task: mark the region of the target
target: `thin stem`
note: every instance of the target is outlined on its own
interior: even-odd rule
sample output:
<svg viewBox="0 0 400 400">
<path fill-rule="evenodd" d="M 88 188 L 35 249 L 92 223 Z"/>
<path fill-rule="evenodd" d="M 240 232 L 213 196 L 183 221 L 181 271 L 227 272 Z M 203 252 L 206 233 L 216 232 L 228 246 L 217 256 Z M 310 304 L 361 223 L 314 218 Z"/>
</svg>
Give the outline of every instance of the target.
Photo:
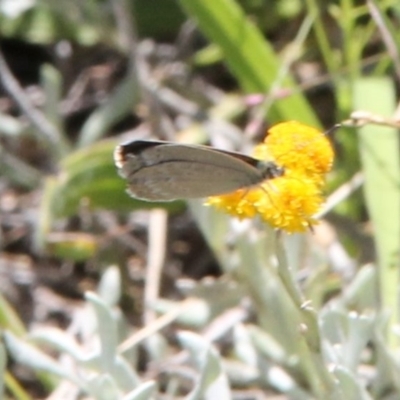
<svg viewBox="0 0 400 400">
<path fill-rule="evenodd" d="M 12 97 L 22 111 L 30 121 L 37 129 L 40 134 L 39 139 L 44 140 L 50 144 L 53 149 L 55 149 L 58 155 L 66 154 L 69 147 L 69 145 L 62 135 L 48 120 L 43 113 L 34 107 L 26 95 L 23 89 L 13 75 L 8 66 L 3 54 L 0 48 L 0 82 L 9 95 Z"/>
</svg>

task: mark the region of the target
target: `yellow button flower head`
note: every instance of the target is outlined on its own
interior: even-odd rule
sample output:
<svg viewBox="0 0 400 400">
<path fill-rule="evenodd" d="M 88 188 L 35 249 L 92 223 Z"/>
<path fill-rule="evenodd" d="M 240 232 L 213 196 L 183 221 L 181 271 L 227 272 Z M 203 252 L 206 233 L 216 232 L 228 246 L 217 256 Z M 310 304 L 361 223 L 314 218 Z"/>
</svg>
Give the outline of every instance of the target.
<svg viewBox="0 0 400 400">
<path fill-rule="evenodd" d="M 276 163 L 284 167 L 288 170 L 295 170 L 309 176 L 324 177 L 322 176 L 331 170 L 334 155 L 331 145 L 325 134 L 314 128 L 295 121 L 291 121 L 278 124 L 269 129 L 268 134 L 264 142 L 266 146 L 259 145 L 255 150 L 255 157 L 263 159 L 268 155 L 273 158 Z"/>
<path fill-rule="evenodd" d="M 265 181 L 260 185 L 250 188 L 241 189 L 233 193 L 208 198 L 207 203 L 240 218 L 249 218 L 258 215 L 274 227 L 291 232 L 302 232 L 318 222 L 312 217 L 320 208 L 324 200 L 322 193 L 322 188 L 325 181 L 325 174 L 331 169 L 334 155 L 329 141 L 323 133 L 316 129 L 295 121 L 291 121 L 276 125 L 270 129 L 264 142 L 256 147 L 254 151 L 254 157 L 261 160 L 273 161 L 279 166 L 284 168 L 284 175 L 275 179 Z"/>
</svg>

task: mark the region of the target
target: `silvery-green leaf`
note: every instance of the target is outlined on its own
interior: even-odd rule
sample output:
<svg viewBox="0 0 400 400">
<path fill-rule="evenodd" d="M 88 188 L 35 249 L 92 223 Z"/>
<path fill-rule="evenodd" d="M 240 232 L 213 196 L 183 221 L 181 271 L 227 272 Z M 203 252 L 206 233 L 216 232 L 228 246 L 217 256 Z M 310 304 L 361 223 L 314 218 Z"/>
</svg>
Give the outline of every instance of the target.
<svg viewBox="0 0 400 400">
<path fill-rule="evenodd" d="M 200 375 L 196 383 L 194 390 L 187 396 L 186 400 L 198 400 L 231 399 L 231 395 L 228 380 L 226 375 L 222 368 L 220 356 L 213 346 L 206 340 L 202 337 L 194 333 L 185 331 L 178 334 L 179 341 L 190 353 L 193 361 L 197 369 L 199 369 Z"/>
<path fill-rule="evenodd" d="M 130 393 L 124 396 L 121 400 L 149 400 L 153 399 L 153 394 L 155 394 L 156 386 L 155 382 L 151 381 L 149 381 L 142 384 Z"/>
</svg>

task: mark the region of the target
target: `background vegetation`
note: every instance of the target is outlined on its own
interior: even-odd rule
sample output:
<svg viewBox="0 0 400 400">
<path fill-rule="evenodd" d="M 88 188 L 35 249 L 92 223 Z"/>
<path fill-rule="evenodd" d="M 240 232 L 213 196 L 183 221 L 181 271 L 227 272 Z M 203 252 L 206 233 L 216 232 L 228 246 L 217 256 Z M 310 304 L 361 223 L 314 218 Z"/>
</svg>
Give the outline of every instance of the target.
<svg viewBox="0 0 400 400">
<path fill-rule="evenodd" d="M 396 399 L 400 396 L 398 283 L 400 232 L 400 175 L 397 98 L 397 87 L 400 77 L 399 37 L 400 5 L 396 0 L 367 1 L 267 0 L 0 0 L 0 322 L 3 334 L 0 349 L 0 391 L 6 399 L 266 399 Z M 286 236 L 256 221 L 237 222 L 197 202 L 150 204 L 129 198 L 112 162 L 113 147 L 125 139 L 152 138 L 209 144 L 245 152 L 263 138 L 266 127 L 285 120 L 296 120 L 325 129 L 344 122 L 332 139 L 336 154 L 336 165 L 328 180 L 326 207 L 321 212 L 321 222 L 312 233 Z"/>
</svg>

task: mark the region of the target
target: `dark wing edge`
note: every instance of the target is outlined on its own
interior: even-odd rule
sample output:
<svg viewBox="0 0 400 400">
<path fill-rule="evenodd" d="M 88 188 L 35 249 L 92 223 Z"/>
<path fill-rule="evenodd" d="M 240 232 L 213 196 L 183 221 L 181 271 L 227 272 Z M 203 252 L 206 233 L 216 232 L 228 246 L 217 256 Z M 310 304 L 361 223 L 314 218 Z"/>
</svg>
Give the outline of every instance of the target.
<svg viewBox="0 0 400 400">
<path fill-rule="evenodd" d="M 126 160 L 128 155 L 132 156 L 136 156 L 143 152 L 143 151 L 152 147 L 156 147 L 162 145 L 169 145 L 180 146 L 197 149 L 211 151 L 224 154 L 239 159 L 247 164 L 252 166 L 257 167 L 260 161 L 250 156 L 245 155 L 237 152 L 229 151 L 211 147 L 211 146 L 196 145 L 179 143 L 180 142 L 156 141 L 139 140 L 135 140 L 130 142 L 124 143 L 117 146 L 114 152 L 114 161 L 118 168 L 122 168 L 123 165 Z"/>
<path fill-rule="evenodd" d="M 135 140 L 130 142 L 124 143 L 117 145 L 114 151 L 114 155 L 113 156 L 115 164 L 117 168 L 122 169 L 124 164 L 127 162 L 127 156 L 137 156 L 146 149 L 157 146 L 165 144 L 173 144 L 173 142 L 153 141 L 139 140 Z"/>
</svg>

